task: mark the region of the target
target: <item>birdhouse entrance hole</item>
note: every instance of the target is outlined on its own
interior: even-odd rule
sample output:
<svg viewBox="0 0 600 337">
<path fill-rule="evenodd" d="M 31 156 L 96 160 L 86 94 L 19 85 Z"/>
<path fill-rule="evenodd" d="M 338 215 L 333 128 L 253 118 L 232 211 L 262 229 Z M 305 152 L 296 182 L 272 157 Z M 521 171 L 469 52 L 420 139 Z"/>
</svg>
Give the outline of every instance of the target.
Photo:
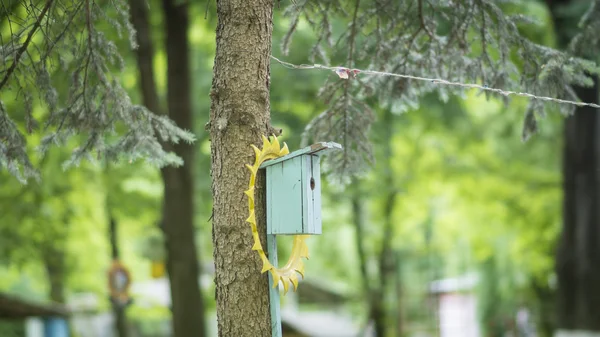
<svg viewBox="0 0 600 337">
<path fill-rule="evenodd" d="M 338 150 L 342 148 L 340 144 L 329 142 L 318 143 L 276 159 L 264 162 L 260 168 L 266 168 L 267 206 L 267 234 L 274 235 L 317 235 L 322 233 L 321 206 L 321 197 L 320 156 L 334 150 Z"/>
</svg>

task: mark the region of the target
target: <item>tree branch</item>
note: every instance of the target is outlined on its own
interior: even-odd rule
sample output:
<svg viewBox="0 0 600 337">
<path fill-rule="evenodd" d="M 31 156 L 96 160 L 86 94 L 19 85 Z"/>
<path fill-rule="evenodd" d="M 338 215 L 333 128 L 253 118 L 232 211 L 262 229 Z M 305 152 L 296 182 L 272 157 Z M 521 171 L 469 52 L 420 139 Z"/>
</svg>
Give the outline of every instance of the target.
<svg viewBox="0 0 600 337">
<path fill-rule="evenodd" d="M 419 0 L 418 3 L 418 10 L 420 22 L 420 29 L 421 29 L 425 30 L 429 37 L 432 38 L 434 37 L 432 33 L 429 30 L 426 25 L 424 17 L 423 12 L 422 0 Z"/>
<path fill-rule="evenodd" d="M 343 148 L 344 154 L 343 156 L 344 160 L 344 172 L 346 168 L 346 161 L 348 157 L 348 135 L 349 131 L 348 118 L 348 111 L 350 102 L 349 89 L 350 85 L 350 81 L 346 81 L 344 88 L 344 131 L 343 136 L 344 150 Z M 360 0 L 356 0 L 355 5 L 352 22 L 349 45 L 348 58 L 348 63 L 351 68 L 353 65 L 353 56 L 354 52 L 356 35 L 357 17 L 360 5 Z"/>
<path fill-rule="evenodd" d="M 47 0 L 46 4 L 37 18 L 24 43 L 19 49 L 16 54 L 15 58 L 13 62 L 0 83 L 0 91 L 8 81 L 10 77 L 15 70 L 22 56 L 25 52 L 32 40 L 33 36 L 40 26 L 43 18 L 46 14 L 50 8 L 54 1 L 55 0 Z"/>
</svg>

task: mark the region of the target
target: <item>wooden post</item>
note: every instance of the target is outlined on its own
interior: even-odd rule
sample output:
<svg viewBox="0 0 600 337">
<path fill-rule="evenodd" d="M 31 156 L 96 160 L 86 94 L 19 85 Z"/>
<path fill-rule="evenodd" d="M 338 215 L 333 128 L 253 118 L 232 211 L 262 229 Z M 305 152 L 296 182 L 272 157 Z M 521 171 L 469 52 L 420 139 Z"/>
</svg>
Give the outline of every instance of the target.
<svg viewBox="0 0 600 337">
<path fill-rule="evenodd" d="M 274 266 L 278 266 L 276 235 L 318 235 L 322 233 L 321 216 L 320 156 L 335 150 L 343 149 L 341 145 L 333 142 L 321 142 L 278 158 L 264 162 L 260 165 L 260 169 L 266 169 L 267 209 L 267 251 L 269 262 Z M 269 294 L 272 337 L 282 337 L 279 285 L 279 280 L 274 280 L 269 272 Z"/>
<path fill-rule="evenodd" d="M 281 319 L 280 310 L 279 280 L 273 280 L 272 274 L 268 272 L 270 293 L 269 295 L 270 301 L 270 311 L 271 321 L 272 337 L 282 337 Z M 278 264 L 277 248 L 276 239 L 276 235 L 267 234 L 267 251 L 269 259 L 272 265 L 277 266 Z M 274 288 L 274 283 L 276 285 Z"/>
</svg>

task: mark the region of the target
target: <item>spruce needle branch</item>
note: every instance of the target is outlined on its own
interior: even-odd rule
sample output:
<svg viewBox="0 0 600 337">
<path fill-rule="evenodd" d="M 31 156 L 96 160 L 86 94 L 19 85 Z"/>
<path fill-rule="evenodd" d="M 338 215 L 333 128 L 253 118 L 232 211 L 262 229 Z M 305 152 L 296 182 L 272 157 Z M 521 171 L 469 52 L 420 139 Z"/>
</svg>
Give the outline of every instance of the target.
<svg viewBox="0 0 600 337">
<path fill-rule="evenodd" d="M 486 33 L 487 29 L 486 24 L 486 13 L 484 8 L 484 4 L 479 0 L 479 11 L 480 9 L 482 24 L 481 22 L 480 32 L 482 49 L 481 56 L 482 60 L 486 62 L 491 66 L 493 66 L 493 63 L 489 56 L 487 48 L 487 42 Z M 483 68 L 484 68 L 483 62 L 480 62 L 481 71 L 482 75 L 482 79 L 484 83 L 487 83 L 486 73 Z"/>
<path fill-rule="evenodd" d="M 22 56 L 25 52 L 32 40 L 33 36 L 37 30 L 39 28 L 44 17 L 50 8 L 54 1 L 55 0 L 47 0 L 46 4 L 38 16 L 33 26 L 29 32 L 25 41 L 21 47 L 19 48 L 11 65 L 0 83 L 0 90 L 4 87 L 7 82 L 19 63 Z"/>
<path fill-rule="evenodd" d="M 51 43 L 48 48 L 43 57 L 42 56 L 42 60 L 46 60 L 58 42 L 62 41 L 63 38 L 67 32 L 71 25 L 75 17 L 76 17 L 84 2 L 80 2 L 73 12 L 71 14 L 64 28 Z"/>
<path fill-rule="evenodd" d="M 93 30 L 91 18 L 90 0 L 85 0 L 86 8 L 85 6 L 86 14 L 86 18 L 88 34 L 88 54 L 84 68 L 83 92 L 84 107 L 87 111 L 89 108 L 86 94 L 88 75 L 89 65 L 90 61 L 93 56 L 92 34 Z"/>
<path fill-rule="evenodd" d="M 344 170 L 347 163 L 347 157 L 348 142 L 347 138 L 349 133 L 348 129 L 349 129 L 349 110 L 351 102 L 349 94 L 350 81 L 346 81 L 344 88 L 344 129 L 345 131 L 343 135 L 344 139 Z M 360 4 L 360 0 L 355 0 L 355 6 L 353 16 L 349 43 L 348 58 L 348 63 L 352 68 L 356 36 L 357 17 Z"/>
<path fill-rule="evenodd" d="M 420 27 L 419 31 L 421 29 L 425 30 L 429 37 L 432 38 L 434 37 L 427 27 L 424 19 L 423 10 L 423 3 L 422 5 L 423 0 L 418 0 L 418 11 L 420 22 Z"/>
<path fill-rule="evenodd" d="M 92 24 L 91 13 L 90 4 L 90 0 L 85 0 L 86 8 L 85 7 L 86 13 L 86 20 L 88 32 L 88 46 L 90 50 L 90 54 L 91 53 L 92 45 L 92 28 L 93 30 Z"/>
</svg>

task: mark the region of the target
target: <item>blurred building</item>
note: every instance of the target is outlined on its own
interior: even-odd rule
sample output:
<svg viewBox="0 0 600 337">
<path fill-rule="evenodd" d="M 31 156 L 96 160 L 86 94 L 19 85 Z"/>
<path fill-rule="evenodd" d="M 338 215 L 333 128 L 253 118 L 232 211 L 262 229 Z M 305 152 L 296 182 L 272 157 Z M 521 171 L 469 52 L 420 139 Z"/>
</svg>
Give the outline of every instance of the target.
<svg viewBox="0 0 600 337">
<path fill-rule="evenodd" d="M 68 337 L 69 333 L 67 319 L 69 312 L 65 306 L 55 303 L 41 303 L 28 300 L 4 293 L 0 293 L 0 322 L 2 324 L 0 328 L 0 335 L 4 337 L 19 337 L 23 336 L 30 337 Z"/>
<path fill-rule="evenodd" d="M 473 291 L 478 282 L 478 278 L 476 274 L 469 274 L 460 277 L 441 279 L 430 283 L 430 292 L 434 298 L 437 304 L 439 331 L 439 337 L 480 337 L 479 321 L 477 315 L 477 298 Z"/>
</svg>

